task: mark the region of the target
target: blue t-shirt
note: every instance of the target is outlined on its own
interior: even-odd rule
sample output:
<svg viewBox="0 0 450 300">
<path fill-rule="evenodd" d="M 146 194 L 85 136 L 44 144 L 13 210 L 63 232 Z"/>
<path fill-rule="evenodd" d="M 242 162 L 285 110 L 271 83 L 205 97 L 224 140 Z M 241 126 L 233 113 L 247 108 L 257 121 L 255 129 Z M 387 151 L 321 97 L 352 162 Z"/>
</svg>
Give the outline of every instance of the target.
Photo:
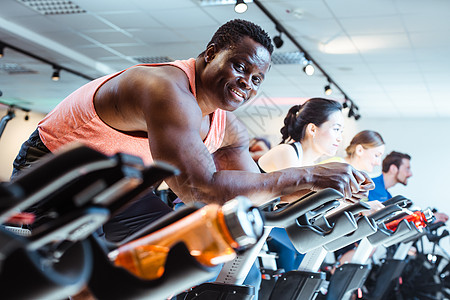
<svg viewBox="0 0 450 300">
<path fill-rule="evenodd" d="M 392 198 L 391 194 L 389 193 L 385 187 L 383 175 L 382 173 L 380 176 L 373 178 L 372 179 L 375 185 L 374 189 L 369 191 L 369 197 L 368 195 L 369 201 L 379 200 L 377 201 L 383 202 Z"/>
</svg>

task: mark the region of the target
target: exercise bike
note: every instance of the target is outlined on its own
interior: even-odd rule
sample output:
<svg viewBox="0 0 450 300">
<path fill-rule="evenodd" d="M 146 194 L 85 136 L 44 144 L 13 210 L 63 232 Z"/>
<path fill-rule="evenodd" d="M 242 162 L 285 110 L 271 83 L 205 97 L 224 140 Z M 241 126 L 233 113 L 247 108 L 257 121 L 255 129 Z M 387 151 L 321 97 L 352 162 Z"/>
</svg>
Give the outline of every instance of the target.
<svg viewBox="0 0 450 300">
<path fill-rule="evenodd" d="M 439 235 L 437 230 L 446 224 L 439 222 L 434 224 L 430 224 L 425 230 L 425 234 L 418 239 L 413 244 L 417 250 L 416 254 L 408 257 L 405 267 L 401 275 L 402 280 L 397 283 L 393 290 L 391 299 L 403 299 L 414 300 L 443 299 L 450 299 L 450 255 L 440 245 L 441 240 L 449 235 L 449 231 L 443 230 Z M 424 238 L 433 244 L 431 251 L 426 251 L 424 245 Z"/>
<path fill-rule="evenodd" d="M 109 157 L 85 146 L 76 146 L 61 152 L 44 158 L 34 167 L 12 181 L 0 184 L 0 246 L 0 297 L 7 299 L 65 299 L 88 284 L 95 297 L 102 299 L 164 299 L 209 279 L 216 275 L 221 267 L 217 265 L 207 266 L 200 263 L 184 243 L 173 243 L 168 250 L 163 271 L 157 279 L 149 280 L 139 278 L 126 270 L 115 266 L 108 255 L 117 246 L 106 242 L 95 234 L 96 230 L 112 216 L 128 205 L 130 201 L 141 194 L 153 190 L 163 179 L 178 173 L 176 169 L 163 163 L 145 167 L 139 158 L 123 154 L 119 154 Z M 178 212 L 169 214 L 137 234 L 150 235 L 197 211 L 200 207 L 194 205 Z M 230 206 L 236 208 L 227 214 L 229 218 L 243 216 L 252 222 L 249 230 L 262 231 L 263 222 L 258 210 L 250 207 Z M 11 224 L 11 220 L 18 219 L 17 214 L 31 208 L 42 213 L 42 218 L 31 223 L 32 230 L 23 229 Z M 253 240 L 246 240 L 249 247 L 258 239 L 256 234 Z M 127 239 L 124 243 L 131 242 L 140 236 L 136 235 Z"/>
</svg>

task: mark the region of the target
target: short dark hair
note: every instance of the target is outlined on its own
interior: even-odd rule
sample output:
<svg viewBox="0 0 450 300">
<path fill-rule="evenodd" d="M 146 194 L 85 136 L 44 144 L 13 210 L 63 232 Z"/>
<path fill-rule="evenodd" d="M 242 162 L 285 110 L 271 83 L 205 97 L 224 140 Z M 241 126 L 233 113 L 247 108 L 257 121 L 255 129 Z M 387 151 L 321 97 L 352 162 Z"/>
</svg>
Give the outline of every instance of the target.
<svg viewBox="0 0 450 300">
<path fill-rule="evenodd" d="M 242 40 L 243 37 L 247 36 L 251 38 L 263 46 L 268 50 L 271 55 L 273 51 L 273 47 L 271 39 L 266 31 L 263 30 L 260 26 L 248 21 L 240 19 L 234 19 L 220 26 L 213 36 L 207 46 L 214 44 L 220 49 L 224 49 L 225 47 L 239 44 Z M 198 56 L 201 56 L 205 53 L 203 52 Z"/>
<path fill-rule="evenodd" d="M 284 143 L 290 140 L 293 140 L 297 142 L 301 142 L 305 136 L 307 124 L 314 123 L 316 126 L 320 126 L 324 123 L 329 120 L 330 115 L 338 111 L 342 111 L 342 106 L 339 102 L 332 100 L 321 98 L 311 98 L 302 105 L 293 105 L 288 112 L 284 120 L 284 127 L 281 128 L 282 139 L 281 143 Z"/>
<path fill-rule="evenodd" d="M 393 151 L 387 155 L 383 160 L 382 165 L 382 172 L 386 173 L 387 172 L 388 172 L 391 165 L 395 165 L 398 169 L 402 163 L 402 160 L 405 159 L 411 160 L 411 156 L 405 153 L 395 152 L 397 151 Z"/>
</svg>

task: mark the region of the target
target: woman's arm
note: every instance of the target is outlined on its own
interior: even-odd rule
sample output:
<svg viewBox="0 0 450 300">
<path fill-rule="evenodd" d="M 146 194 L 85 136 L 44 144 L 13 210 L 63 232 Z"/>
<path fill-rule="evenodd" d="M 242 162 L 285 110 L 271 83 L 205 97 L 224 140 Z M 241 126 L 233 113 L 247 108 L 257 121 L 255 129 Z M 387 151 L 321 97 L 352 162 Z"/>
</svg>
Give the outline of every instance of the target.
<svg viewBox="0 0 450 300">
<path fill-rule="evenodd" d="M 292 145 L 286 144 L 281 144 L 274 147 L 261 157 L 258 161 L 259 166 L 266 172 L 273 172 L 292 167 L 301 167 L 302 155 L 300 151 L 297 156 L 297 153 Z"/>
</svg>

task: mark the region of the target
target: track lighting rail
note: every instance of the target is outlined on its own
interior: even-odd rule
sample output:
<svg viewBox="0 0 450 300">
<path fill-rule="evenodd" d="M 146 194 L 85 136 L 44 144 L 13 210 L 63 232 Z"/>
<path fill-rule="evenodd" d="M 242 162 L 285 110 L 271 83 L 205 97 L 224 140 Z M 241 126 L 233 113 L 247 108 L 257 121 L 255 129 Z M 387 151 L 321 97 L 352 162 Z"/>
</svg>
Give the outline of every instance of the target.
<svg viewBox="0 0 450 300">
<path fill-rule="evenodd" d="M 326 77 L 328 81 L 328 85 L 333 84 L 342 94 L 345 99 L 345 102 L 351 103 L 354 110 L 351 116 L 358 116 L 359 120 L 360 115 L 356 113 L 357 107 L 351 99 L 347 95 L 343 90 L 330 76 L 307 52 L 296 40 L 284 26 L 280 23 L 278 21 L 267 9 L 259 0 L 253 0 L 253 3 L 274 23 L 277 30 L 281 36 L 282 32 L 304 55 L 304 58 L 308 61 L 312 62 L 317 69 Z"/>
</svg>

